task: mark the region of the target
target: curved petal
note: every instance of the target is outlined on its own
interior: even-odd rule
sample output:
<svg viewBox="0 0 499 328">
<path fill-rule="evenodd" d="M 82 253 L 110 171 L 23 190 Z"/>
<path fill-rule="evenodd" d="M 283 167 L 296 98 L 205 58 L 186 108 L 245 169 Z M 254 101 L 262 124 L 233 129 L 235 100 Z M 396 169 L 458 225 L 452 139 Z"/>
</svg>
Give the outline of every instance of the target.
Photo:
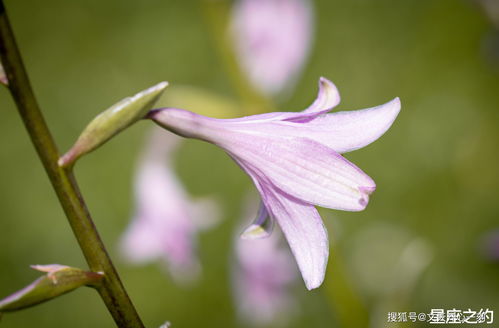
<svg viewBox="0 0 499 328">
<path fill-rule="evenodd" d="M 332 82 L 322 76 L 319 80 L 319 89 L 317 97 L 313 103 L 302 112 L 274 112 L 255 115 L 231 119 L 218 120 L 224 123 L 259 123 L 276 122 L 280 121 L 302 123 L 312 120 L 318 116 L 328 112 L 340 103 L 340 96 L 336 87 Z"/>
<path fill-rule="evenodd" d="M 368 202 L 368 197 L 375 189 L 375 182 L 356 166 L 331 149 L 312 140 L 301 138 L 271 138 L 259 136 L 252 136 L 252 138 L 233 138 L 230 147 L 226 147 L 227 151 L 237 160 L 244 170 L 248 172 L 248 168 L 258 173 L 258 176 L 266 176 L 272 184 L 290 195 L 307 203 L 318 205 L 324 207 L 349 211 L 359 211 L 364 209 Z"/>
<path fill-rule="evenodd" d="M 303 111 L 285 119 L 285 121 L 296 122 L 302 122 L 303 120 L 312 119 L 329 111 L 340 103 L 340 96 L 338 91 L 336 87 L 332 82 L 322 76 L 319 80 L 319 89 L 317 97 L 313 103 L 307 108 Z"/>
<path fill-rule="evenodd" d="M 399 98 L 396 98 L 382 105 L 371 108 L 359 110 L 338 112 L 320 116 L 312 121 L 303 124 L 299 129 L 295 129 L 298 135 L 304 136 L 326 145 L 339 153 L 343 153 L 355 150 L 364 147 L 373 142 L 383 135 L 390 127 L 399 113 L 401 107 Z"/>
<path fill-rule="evenodd" d="M 268 237 L 272 233 L 273 227 L 273 221 L 269 215 L 269 214 L 263 203 L 261 203 L 258 211 L 257 216 L 250 226 L 247 227 L 241 235 L 241 239 L 259 239 Z"/>
<path fill-rule="evenodd" d="M 323 282 L 329 254 L 329 247 L 327 231 L 323 224 L 322 220 L 314 206 L 303 203 L 277 190 L 272 190 L 272 188 L 264 188 L 265 196 L 265 204 L 271 215 L 275 218 L 282 230 L 286 238 L 296 260 L 306 286 L 310 290 L 319 287 Z"/>
<path fill-rule="evenodd" d="M 273 230 L 274 222 L 273 218 L 270 216 L 268 211 L 265 206 L 263 188 L 257 173 L 249 164 L 241 161 L 231 153 L 227 153 L 245 173 L 246 172 L 253 182 L 255 186 L 259 192 L 262 199 L 259 209 L 257 213 L 257 216 L 251 225 L 246 228 L 241 235 L 241 239 L 257 239 L 266 238 L 270 236 Z"/>
</svg>

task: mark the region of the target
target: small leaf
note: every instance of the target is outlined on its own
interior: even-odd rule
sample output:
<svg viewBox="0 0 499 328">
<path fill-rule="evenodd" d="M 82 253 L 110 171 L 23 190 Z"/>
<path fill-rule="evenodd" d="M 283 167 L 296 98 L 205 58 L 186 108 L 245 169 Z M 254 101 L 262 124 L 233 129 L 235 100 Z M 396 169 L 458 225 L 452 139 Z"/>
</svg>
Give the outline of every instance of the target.
<svg viewBox="0 0 499 328">
<path fill-rule="evenodd" d="M 84 286 L 97 287 L 103 277 L 103 273 L 98 273 L 86 271 L 77 268 L 56 264 L 49 265 L 35 265 L 30 267 L 36 270 L 48 273 L 39 278 L 24 288 L 1 300 L 0 301 L 0 313 L 20 310 L 29 307 L 33 306 L 69 292 L 79 287 Z"/>
<path fill-rule="evenodd" d="M 71 149 L 59 159 L 58 166 L 65 167 L 70 166 L 81 156 L 94 150 L 106 142 L 118 133 L 144 117 L 148 111 L 152 108 L 168 84 L 167 82 L 162 82 L 156 85 L 138 93 L 134 96 L 125 98 L 112 106 L 100 114 L 91 121 L 83 131 Z"/>
</svg>

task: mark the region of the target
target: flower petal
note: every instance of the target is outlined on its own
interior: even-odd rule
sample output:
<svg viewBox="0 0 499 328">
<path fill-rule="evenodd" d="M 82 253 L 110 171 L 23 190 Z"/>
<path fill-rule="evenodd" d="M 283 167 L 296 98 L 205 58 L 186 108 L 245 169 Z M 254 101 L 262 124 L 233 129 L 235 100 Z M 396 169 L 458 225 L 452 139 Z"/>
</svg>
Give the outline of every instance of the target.
<svg viewBox="0 0 499 328">
<path fill-rule="evenodd" d="M 256 219 L 253 221 L 251 225 L 247 227 L 241 235 L 241 239 L 260 239 L 268 237 L 271 233 L 273 229 L 273 221 L 269 215 L 269 214 L 263 203 L 261 203 L 258 211 Z"/>
<path fill-rule="evenodd" d="M 292 122 L 281 116 L 278 120 L 268 121 L 257 121 L 261 124 L 250 124 L 232 125 L 231 127 L 239 132 L 253 135 L 287 137 L 301 137 L 311 139 L 325 145 L 339 153 L 349 152 L 364 147 L 373 142 L 383 135 L 391 126 L 400 111 L 400 101 L 398 97 L 391 101 L 382 105 L 366 109 L 351 111 L 346 111 L 322 115 L 311 120 L 303 122 Z"/>
<path fill-rule="evenodd" d="M 278 123 L 282 122 L 290 124 L 307 122 L 329 111 L 340 102 L 340 97 L 336 86 L 330 81 L 322 77 L 319 80 L 319 91 L 316 99 L 311 106 L 301 112 L 274 112 L 229 119 L 217 119 L 211 118 L 185 110 L 176 108 L 161 108 L 150 111 L 147 117 L 153 120 L 161 126 L 177 134 L 185 137 L 196 138 L 212 142 L 211 138 L 212 130 L 220 130 L 229 126 L 233 129 L 259 129 L 259 125 L 266 123 Z"/>
<path fill-rule="evenodd" d="M 319 80 L 319 91 L 316 100 L 307 108 L 303 111 L 289 117 L 284 120 L 294 122 L 302 122 L 303 120 L 312 119 L 329 111 L 340 103 L 340 96 L 338 91 L 336 87 L 332 82 L 322 76 Z"/>
<path fill-rule="evenodd" d="M 310 290 L 319 287 L 323 282 L 329 254 L 329 247 L 327 231 L 323 224 L 322 220 L 314 206 L 303 203 L 278 190 L 274 190 L 271 188 L 264 188 L 265 192 L 265 204 L 270 213 L 277 221 L 283 231 L 286 238 L 296 260 L 306 286 Z"/>
<path fill-rule="evenodd" d="M 391 126 L 400 111 L 400 101 L 398 97 L 391 101 L 376 107 L 359 110 L 338 112 L 320 116 L 313 120 L 302 125 L 301 129 L 295 129 L 298 133 L 294 134 L 310 138 L 318 142 L 326 145 L 339 153 L 343 153 L 355 150 L 364 147 L 373 142 L 383 135 Z"/>
<path fill-rule="evenodd" d="M 280 121 L 302 123 L 313 119 L 320 115 L 330 111 L 333 108 L 339 104 L 340 100 L 340 96 L 336 87 L 332 82 L 322 76 L 319 80 L 319 89 L 317 97 L 313 103 L 308 108 L 301 112 L 274 112 L 255 115 L 232 119 L 228 119 L 222 120 L 226 123 L 257 123 L 276 122 Z M 160 118 L 159 115 L 155 119 Z"/>
<path fill-rule="evenodd" d="M 266 176 L 272 184 L 290 195 L 307 203 L 318 205 L 324 207 L 349 211 L 359 211 L 364 209 L 368 202 L 368 195 L 375 190 L 375 182 L 356 166 L 331 149 L 312 140 L 301 138 L 271 138 L 259 136 L 252 136 L 252 138 L 239 138 L 233 137 L 230 144 L 225 147 L 230 154 L 246 172 L 250 170 L 259 177 Z"/>
<path fill-rule="evenodd" d="M 320 77 L 319 82 L 319 88 L 318 95 L 316 99 L 313 104 L 303 111 L 307 113 L 318 112 L 326 110 L 330 110 L 339 104 L 341 98 L 337 89 L 335 85 L 329 80 L 323 77 Z"/>
<path fill-rule="evenodd" d="M 310 290 L 319 287 L 323 282 L 329 254 L 329 245 L 327 231 L 315 207 L 300 201 L 285 193 L 275 188 L 265 175 L 260 175 L 262 174 L 249 164 L 233 156 L 229 154 L 242 169 L 250 176 L 261 195 L 262 201 L 270 216 L 277 221 L 283 232 L 293 253 L 307 288 Z"/>
</svg>

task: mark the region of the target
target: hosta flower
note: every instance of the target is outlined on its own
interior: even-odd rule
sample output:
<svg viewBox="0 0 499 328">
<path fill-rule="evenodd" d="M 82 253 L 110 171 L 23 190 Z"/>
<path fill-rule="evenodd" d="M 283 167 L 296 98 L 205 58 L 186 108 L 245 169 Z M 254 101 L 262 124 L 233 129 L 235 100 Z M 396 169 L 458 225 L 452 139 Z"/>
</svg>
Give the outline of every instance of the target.
<svg viewBox="0 0 499 328">
<path fill-rule="evenodd" d="M 375 182 L 356 166 L 339 154 L 366 146 L 380 137 L 392 124 L 400 109 L 400 102 L 397 98 L 383 105 L 367 109 L 326 114 L 341 100 L 336 88 L 328 79 L 321 78 L 319 82 L 319 94 L 313 104 L 302 112 L 275 112 L 233 119 L 216 119 L 203 116 L 181 109 L 167 108 L 150 111 L 149 117 L 164 127 L 181 136 L 204 140 L 223 148 L 252 179 L 260 194 L 263 204 L 255 226 L 266 226 L 263 221 L 275 219 L 284 233 L 298 264 L 308 290 L 318 287 L 323 281 L 329 251 L 327 232 L 314 205 L 349 211 L 360 211 L 366 207 L 371 193 L 375 190 Z"/>
<path fill-rule="evenodd" d="M 240 0 L 235 3 L 232 19 L 232 35 L 237 55 L 243 69 L 248 76 L 253 85 L 265 93 L 274 94 L 287 87 L 301 69 L 308 54 L 311 42 L 313 17 L 310 2 L 306 0 Z"/>
<path fill-rule="evenodd" d="M 295 280 L 297 274 L 290 251 L 280 246 L 280 235 L 275 233 L 268 238 L 256 240 L 237 238 L 235 247 L 236 263 L 233 272 L 233 278 L 236 300 L 240 315 L 244 322 L 250 322 L 256 325 L 267 325 L 271 323 L 290 316 L 295 304 L 290 294 L 290 286 Z"/>
<path fill-rule="evenodd" d="M 203 200 L 195 202 L 189 197 L 174 173 L 172 168 L 171 155 L 181 139 L 160 129 L 155 129 L 140 161 L 136 177 L 135 188 L 136 208 L 134 217 L 122 240 L 122 248 L 127 258 L 133 262 L 140 263 L 160 259 L 164 260 L 173 277 L 180 282 L 188 282 L 196 278 L 200 269 L 195 249 L 197 233 L 204 226 L 213 221 L 214 204 L 207 200 Z"/>
</svg>

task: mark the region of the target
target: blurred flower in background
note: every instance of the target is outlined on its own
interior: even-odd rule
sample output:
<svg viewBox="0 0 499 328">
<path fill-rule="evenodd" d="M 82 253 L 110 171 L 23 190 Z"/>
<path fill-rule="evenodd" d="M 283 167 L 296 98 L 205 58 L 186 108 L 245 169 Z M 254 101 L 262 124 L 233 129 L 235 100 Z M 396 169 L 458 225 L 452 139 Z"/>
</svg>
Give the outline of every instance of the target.
<svg viewBox="0 0 499 328">
<path fill-rule="evenodd" d="M 485 234 L 482 238 L 481 243 L 481 247 L 482 253 L 487 260 L 495 262 L 499 262 L 499 229 L 496 229 Z"/>
<path fill-rule="evenodd" d="M 284 324 L 291 319 L 297 308 L 296 300 L 291 293 L 291 287 L 297 281 L 298 275 L 292 256 L 288 249 L 282 245 L 283 240 L 281 233 L 275 233 L 266 238 L 256 239 L 236 238 L 234 251 L 236 259 L 232 266 L 232 277 L 234 294 L 239 316 L 242 321 L 257 326 L 264 326 L 272 324 Z M 247 207 L 245 218 L 250 216 L 254 206 Z"/>
<path fill-rule="evenodd" d="M 136 209 L 134 217 L 122 240 L 122 248 L 124 253 L 129 260 L 136 263 L 141 263 L 160 259 L 164 260 L 174 279 L 181 283 L 191 282 L 198 278 L 201 269 L 196 254 L 196 239 L 198 231 L 208 227 L 214 223 L 217 211 L 215 203 L 210 199 L 193 200 L 189 197 L 173 171 L 172 155 L 181 140 L 176 136 L 159 128 L 154 128 L 138 167 L 135 184 Z"/>
<path fill-rule="evenodd" d="M 301 70 L 309 52 L 312 38 L 313 24 L 313 16 L 311 4 L 308 0 L 240 0 L 234 5 L 232 20 L 232 35 L 240 64 L 254 86 L 261 92 L 268 95 L 274 95 L 291 86 Z"/>
</svg>

